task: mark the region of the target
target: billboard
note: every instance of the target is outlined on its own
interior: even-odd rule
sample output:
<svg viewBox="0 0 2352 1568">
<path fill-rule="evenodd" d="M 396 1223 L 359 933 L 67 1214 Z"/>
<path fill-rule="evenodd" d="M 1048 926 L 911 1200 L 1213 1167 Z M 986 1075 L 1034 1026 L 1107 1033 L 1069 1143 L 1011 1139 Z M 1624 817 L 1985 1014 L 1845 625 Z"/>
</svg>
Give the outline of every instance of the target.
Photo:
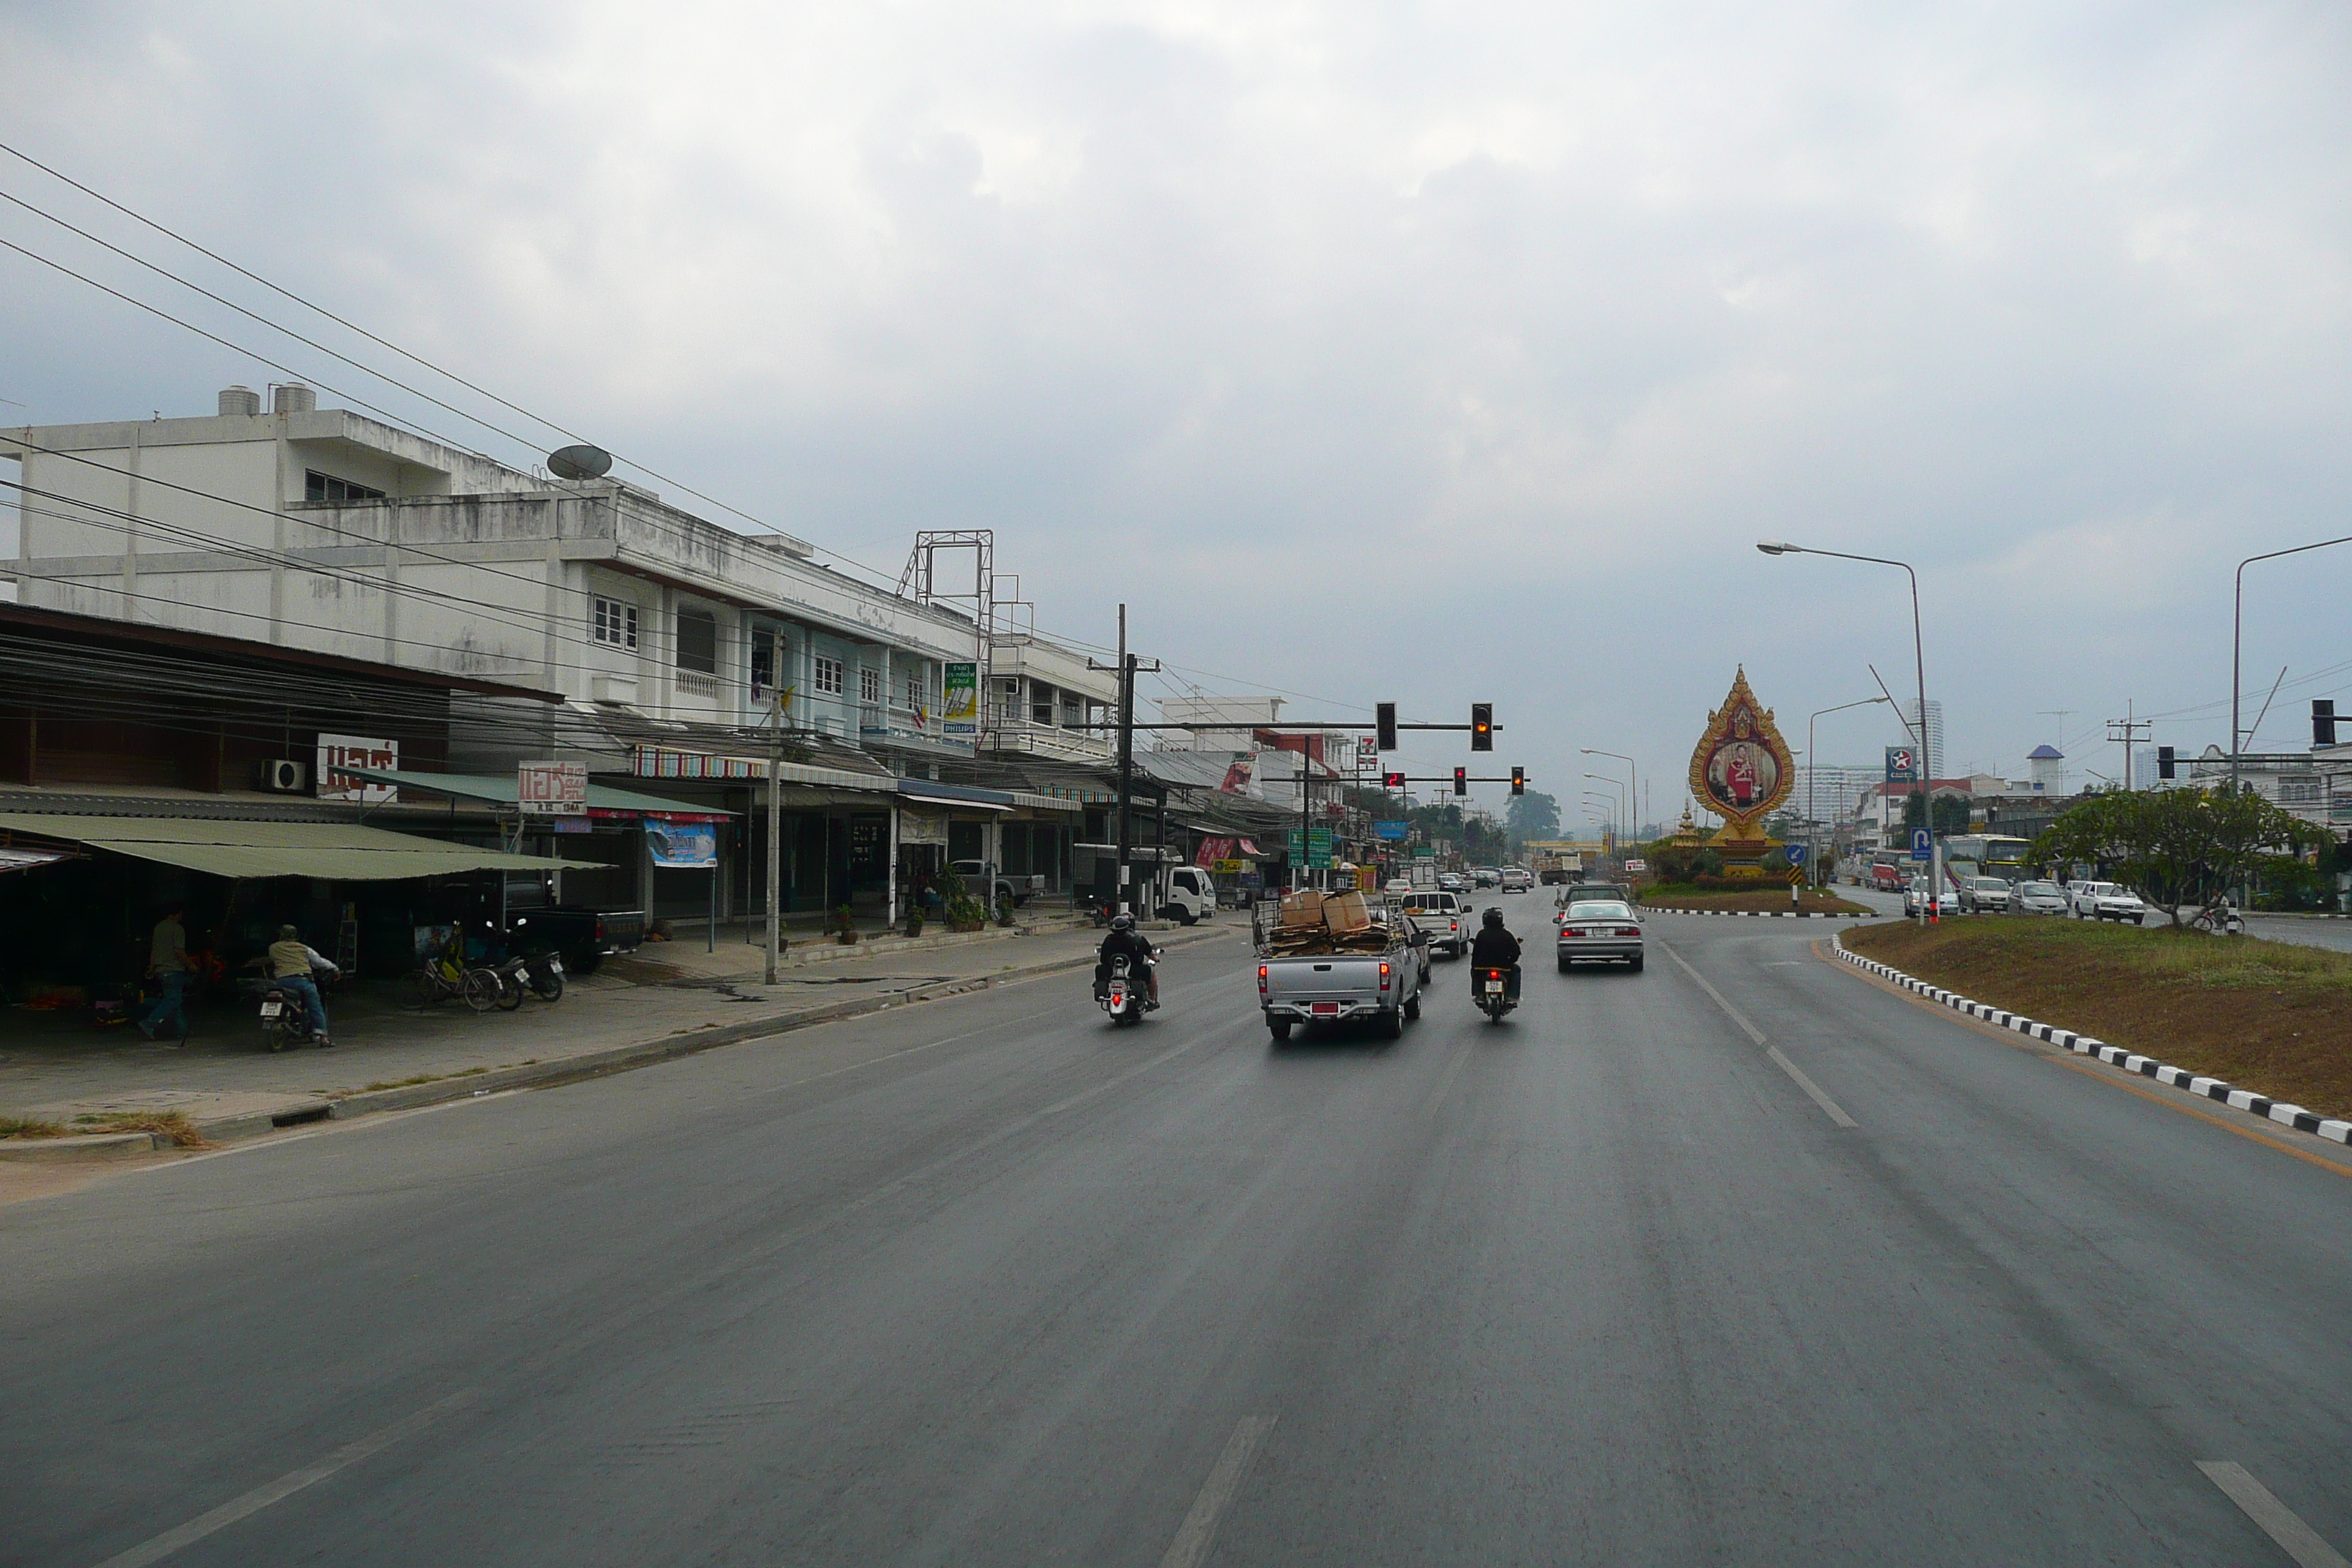
<svg viewBox="0 0 2352 1568">
<path fill-rule="evenodd" d="M 518 805 L 523 816 L 583 816 L 588 812 L 585 798 L 587 773 L 584 762 L 537 761 L 518 763 Z"/>
<path fill-rule="evenodd" d="M 685 823 L 649 818 L 643 820 L 646 845 L 654 865 L 660 868 L 715 870 L 717 864 L 716 825 L 709 822 Z"/>
<path fill-rule="evenodd" d="M 944 734 L 952 737 L 976 738 L 978 708 L 977 662 L 950 662 L 945 665 L 944 695 L 941 715 Z"/>
<path fill-rule="evenodd" d="M 366 782 L 337 770 L 343 766 L 359 766 L 384 772 L 398 772 L 398 742 L 392 740 L 381 740 L 322 733 L 318 736 L 314 775 L 317 798 L 372 805 L 393 803 L 398 797 L 394 786 Z"/>
</svg>

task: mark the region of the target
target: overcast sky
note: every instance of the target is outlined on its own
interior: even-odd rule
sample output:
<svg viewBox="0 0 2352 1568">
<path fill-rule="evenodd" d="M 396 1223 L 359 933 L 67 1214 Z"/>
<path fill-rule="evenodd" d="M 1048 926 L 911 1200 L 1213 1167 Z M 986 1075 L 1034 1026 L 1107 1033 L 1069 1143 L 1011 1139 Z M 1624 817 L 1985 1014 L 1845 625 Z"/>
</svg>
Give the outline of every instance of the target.
<svg viewBox="0 0 2352 1568">
<path fill-rule="evenodd" d="M 1668 818 L 1699 729 L 1741 663 L 1799 748 L 1807 711 L 1913 682 L 1902 574 L 1753 550 L 1760 536 L 1908 559 L 1921 571 L 1929 691 L 1947 710 L 1950 764 L 2015 773 L 2039 741 L 2113 773 L 2102 723 L 2132 701 L 2184 751 L 2225 740 L 2231 565 L 2242 555 L 2352 531 L 2352 10 L 2339 5 L 1602 5 L 1146 4 L 142 5 L 0 3 L 0 138 L 617 451 L 893 576 L 917 528 L 991 526 L 1045 628 L 1107 643 L 1125 597 L 1138 644 L 1210 691 L 1289 690 L 1316 716 L 1401 698 L 1410 716 L 1454 718 L 1485 697 L 1507 726 L 1496 763 L 1523 763 L 1578 821 L 1584 745 L 1634 754 Z M 276 374 L 4 253 L 0 420 L 46 422 L 210 411 L 215 387 Z M 2248 713 L 2287 666 L 2262 744 L 2303 746 L 2309 697 L 2352 698 L 2352 546 L 2249 571 Z M 0 233 L 176 309 L 184 300 L 13 209 Z M 0 188 L 128 241 L 136 231 L 4 158 Z M 1873 709 L 1822 721 L 1823 761 L 1869 761 L 1895 731 Z M 366 389 L 510 459 L 528 450 Z M 224 275 L 147 239 L 137 247 L 215 283 Z M 340 385 L 333 365 L 299 347 L 277 357 Z M 1412 765 L 1434 773 L 1465 757 L 1427 742 Z"/>
</svg>

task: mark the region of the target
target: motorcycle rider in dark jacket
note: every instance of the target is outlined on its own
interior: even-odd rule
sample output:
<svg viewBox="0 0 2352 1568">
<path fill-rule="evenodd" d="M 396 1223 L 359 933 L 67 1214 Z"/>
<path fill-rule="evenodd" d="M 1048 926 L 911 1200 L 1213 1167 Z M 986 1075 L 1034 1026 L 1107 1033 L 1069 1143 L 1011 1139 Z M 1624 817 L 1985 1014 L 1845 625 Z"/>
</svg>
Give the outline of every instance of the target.
<svg viewBox="0 0 2352 1568">
<path fill-rule="evenodd" d="M 1519 998 L 1521 943 L 1505 926 L 1501 910 L 1491 908 L 1484 912 L 1482 926 L 1472 944 L 1470 962 L 1474 996 L 1478 995 L 1478 971 L 1490 968 L 1507 968 L 1507 994 L 1514 1002 Z"/>
<path fill-rule="evenodd" d="M 1122 913 L 1114 917 L 1110 931 L 1100 946 L 1095 977 L 1097 997 L 1104 994 L 1115 959 L 1123 956 L 1128 960 L 1129 979 L 1143 978 L 1147 988 L 1148 1006 L 1155 1009 L 1159 1005 L 1157 973 L 1149 962 L 1156 952 L 1151 943 L 1135 926 L 1133 916 Z"/>
</svg>

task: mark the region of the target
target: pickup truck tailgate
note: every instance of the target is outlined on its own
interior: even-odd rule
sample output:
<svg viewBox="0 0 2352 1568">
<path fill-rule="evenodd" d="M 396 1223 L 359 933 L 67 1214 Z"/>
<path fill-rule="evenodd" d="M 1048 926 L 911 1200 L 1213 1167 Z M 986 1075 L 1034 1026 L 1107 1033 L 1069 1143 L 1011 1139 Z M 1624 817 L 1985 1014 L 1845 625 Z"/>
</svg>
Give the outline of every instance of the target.
<svg viewBox="0 0 2352 1568">
<path fill-rule="evenodd" d="M 1260 1000 L 1266 1012 L 1303 1018 L 1343 1018 L 1398 1005 L 1408 991 L 1406 971 L 1413 962 L 1409 951 L 1393 956 L 1342 954 L 1266 959 L 1260 963 Z"/>
</svg>

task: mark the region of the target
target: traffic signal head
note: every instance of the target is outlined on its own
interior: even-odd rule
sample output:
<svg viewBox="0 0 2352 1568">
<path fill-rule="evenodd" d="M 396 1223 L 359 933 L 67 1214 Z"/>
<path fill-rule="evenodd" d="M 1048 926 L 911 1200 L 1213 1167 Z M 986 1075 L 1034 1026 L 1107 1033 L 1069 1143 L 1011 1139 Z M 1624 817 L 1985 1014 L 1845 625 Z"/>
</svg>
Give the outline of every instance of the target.
<svg viewBox="0 0 2352 1568">
<path fill-rule="evenodd" d="M 1377 749 L 1383 752 L 1396 750 L 1398 743 L 1397 704 L 1393 702 L 1376 703 Z"/>
<path fill-rule="evenodd" d="M 2160 779 L 2171 780 L 2177 777 L 2176 749 L 2170 745 L 2158 747 L 2158 771 Z"/>
<path fill-rule="evenodd" d="M 2336 743 L 2336 719 L 2333 699 L 2312 700 L 2311 711 L 2314 746 L 2331 746 Z"/>
<path fill-rule="evenodd" d="M 1401 772 L 1389 772 L 1382 774 L 1383 787 L 1391 790 L 1402 790 L 1406 784 L 1406 775 Z"/>
<path fill-rule="evenodd" d="M 1510 794 L 1515 796 L 1522 796 L 1525 793 L 1525 773 L 1522 767 L 1516 766 L 1511 769 Z"/>
<path fill-rule="evenodd" d="M 1454 771 L 1454 793 L 1457 795 L 1466 795 L 1466 767 L 1457 766 Z"/>
<path fill-rule="evenodd" d="M 1491 752 L 1493 748 L 1493 705 L 1489 703 L 1472 703 L 1471 708 L 1471 749 L 1475 752 Z"/>
</svg>

